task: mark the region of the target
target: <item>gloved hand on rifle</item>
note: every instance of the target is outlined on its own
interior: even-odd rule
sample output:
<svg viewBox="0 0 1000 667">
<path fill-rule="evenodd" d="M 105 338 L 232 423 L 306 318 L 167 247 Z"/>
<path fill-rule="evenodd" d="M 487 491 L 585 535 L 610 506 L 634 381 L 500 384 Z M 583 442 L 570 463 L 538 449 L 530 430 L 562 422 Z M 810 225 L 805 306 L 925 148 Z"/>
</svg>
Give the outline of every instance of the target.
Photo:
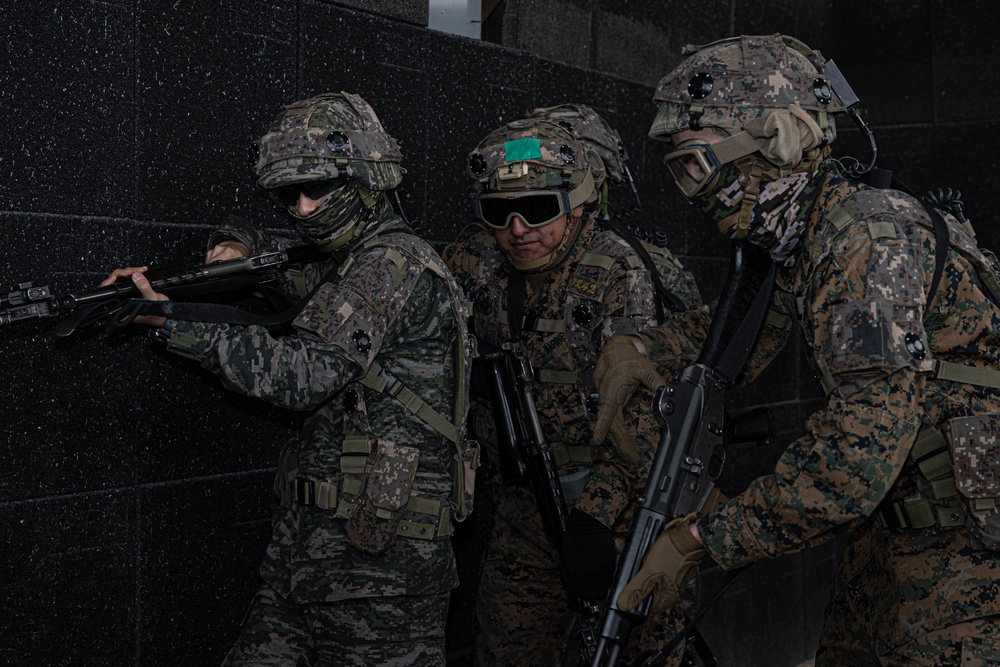
<svg viewBox="0 0 1000 667">
<path fill-rule="evenodd" d="M 642 567 L 623 589 L 617 601 L 619 607 L 625 610 L 631 610 L 640 604 L 651 592 L 654 597 L 652 611 L 660 611 L 675 604 L 697 570 L 698 565 L 707 553 L 703 546 L 695 524 L 701 518 L 714 511 L 727 502 L 728 498 L 718 487 L 714 487 L 708 495 L 700 511 L 674 520 L 667 524 L 644 558 Z"/>
<path fill-rule="evenodd" d="M 638 449 L 634 436 L 625 429 L 624 408 L 641 385 L 653 391 L 666 383 L 655 367 L 646 357 L 641 349 L 643 345 L 641 339 L 630 336 L 617 336 L 610 339 L 601 351 L 594 371 L 595 381 L 600 397 L 600 405 L 591 443 L 598 446 L 608 437 L 620 454 L 630 463 L 637 463 L 639 458 Z"/>
<path fill-rule="evenodd" d="M 567 530 L 563 537 L 560 553 L 560 565 L 563 579 L 568 587 L 582 600 L 592 602 L 604 600 L 613 582 L 617 557 L 617 552 L 612 531 L 597 519 L 585 512 L 574 508 L 570 513 Z"/>
<path fill-rule="evenodd" d="M 700 540 L 692 530 L 692 526 L 702 514 L 691 514 L 675 519 L 667 524 L 660 536 L 649 549 L 638 572 L 623 588 L 617 600 L 618 607 L 627 611 L 636 608 L 648 595 L 653 594 L 652 612 L 656 613 L 675 605 L 707 553 Z"/>
</svg>

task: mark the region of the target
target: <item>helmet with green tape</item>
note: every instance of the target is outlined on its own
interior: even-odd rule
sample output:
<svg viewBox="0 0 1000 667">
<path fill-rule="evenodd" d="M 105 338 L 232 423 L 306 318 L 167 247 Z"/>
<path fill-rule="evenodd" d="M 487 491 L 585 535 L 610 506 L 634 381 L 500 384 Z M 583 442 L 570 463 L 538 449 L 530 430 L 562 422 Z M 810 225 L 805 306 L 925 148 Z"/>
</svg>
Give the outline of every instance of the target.
<svg viewBox="0 0 1000 667">
<path fill-rule="evenodd" d="M 544 190 L 557 188 L 569 191 L 575 205 L 597 201 L 598 194 L 587 151 L 582 142 L 567 129 L 550 120 L 539 118 L 527 118 L 513 121 L 490 133 L 470 154 L 467 172 L 471 179 L 474 193 L 481 193 L 511 190 Z"/>
</svg>

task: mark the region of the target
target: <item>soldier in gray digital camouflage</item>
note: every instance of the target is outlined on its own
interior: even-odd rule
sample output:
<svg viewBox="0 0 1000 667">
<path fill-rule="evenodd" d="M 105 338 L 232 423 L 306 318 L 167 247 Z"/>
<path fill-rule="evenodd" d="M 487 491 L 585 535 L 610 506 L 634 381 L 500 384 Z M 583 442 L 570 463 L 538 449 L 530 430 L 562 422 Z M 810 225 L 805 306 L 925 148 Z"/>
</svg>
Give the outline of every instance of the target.
<svg viewBox="0 0 1000 667">
<path fill-rule="evenodd" d="M 573 664 L 579 649 L 571 637 L 576 609 L 570 593 L 584 600 L 602 602 L 613 577 L 617 553 L 628 524 L 629 502 L 643 482 L 656 444 L 642 438 L 618 448 L 610 441 L 591 446 L 592 423 L 597 407 L 593 371 L 599 350 L 610 337 L 642 331 L 656 322 L 657 307 L 651 266 L 678 302 L 664 309 L 668 321 L 686 307 L 692 325 L 676 338 L 676 369 L 695 359 L 709 319 L 692 277 L 666 249 L 627 241 L 605 222 L 609 184 L 622 183 L 622 159 L 618 140 L 606 122 L 590 108 L 579 104 L 540 109 L 491 133 L 470 153 L 469 168 L 477 223 L 466 230 L 442 254 L 470 296 L 473 329 L 483 356 L 513 341 L 520 344 L 534 369 L 534 399 L 569 511 L 568 526 L 559 551 L 545 533 L 538 503 L 529 488 L 494 475 L 491 481 L 496 507 L 493 530 L 482 568 L 476 604 L 476 665 L 529 667 Z M 491 471 L 503 468 L 490 406 L 473 400 L 469 421 L 486 449 Z M 648 645 L 658 645 L 677 618 L 650 623 Z"/>
<path fill-rule="evenodd" d="M 675 603 L 677 590 L 707 556 L 727 570 L 820 544 L 844 525 L 854 529 L 840 560 L 815 664 L 824 667 L 863 665 L 979 666 L 1000 664 L 1000 511 L 995 506 L 1000 493 L 1000 288 L 996 256 L 978 247 L 969 226 L 903 192 L 867 186 L 851 176 L 860 175 L 829 156 L 836 133 L 832 116 L 846 108 L 825 77 L 823 57 L 792 37 L 773 35 L 737 37 L 684 51 L 690 56 L 659 82 L 654 98 L 659 107 L 649 135 L 674 145 L 665 161 L 682 193 L 730 238 L 745 238 L 768 253 L 779 268 L 772 317 L 798 326 L 812 352 L 811 362 L 828 395 L 828 404 L 808 418 L 806 434 L 788 446 L 772 473 L 753 481 L 748 489 L 705 516 L 682 517 L 668 525 L 617 602 L 629 609 L 651 594 L 659 607 Z M 763 338 L 751 378 L 786 341 Z M 652 365 L 659 361 L 660 332 L 638 335 Z M 598 380 L 602 394 L 613 395 L 626 374 L 611 370 Z M 608 400 L 600 417 L 609 421 L 619 409 L 618 401 Z"/>
<path fill-rule="evenodd" d="M 228 389 L 306 414 L 300 437 L 285 446 L 274 487 L 281 502 L 260 571 L 263 580 L 225 665 L 445 665 L 444 631 L 450 593 L 458 584 L 456 564 L 449 537 L 471 508 L 471 476 L 478 451 L 465 437 L 468 371 L 472 351 L 466 327 L 465 302 L 455 279 L 431 247 L 408 229 L 390 207 L 387 194 L 402 181 L 401 150 L 360 95 L 337 92 L 287 105 L 257 144 L 256 182 L 286 209 L 301 235 L 329 256 L 283 274 L 287 294 L 305 304 L 285 335 L 275 336 L 265 327 L 204 323 L 144 316 L 168 351 L 190 359 L 216 375 Z M 275 242 L 287 246 L 302 240 L 276 239 L 248 226 L 221 229 L 210 240 L 207 261 L 230 259 Z M 148 299 L 161 300 L 138 269 L 119 269 L 106 282 L 130 274 Z"/>
</svg>

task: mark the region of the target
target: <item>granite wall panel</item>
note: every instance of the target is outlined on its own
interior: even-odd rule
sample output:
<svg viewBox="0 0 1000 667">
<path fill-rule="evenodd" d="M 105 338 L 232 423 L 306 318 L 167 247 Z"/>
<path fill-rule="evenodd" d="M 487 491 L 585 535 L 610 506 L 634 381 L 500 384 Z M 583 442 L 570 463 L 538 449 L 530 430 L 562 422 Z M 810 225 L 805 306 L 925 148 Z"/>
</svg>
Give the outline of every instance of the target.
<svg viewBox="0 0 1000 667">
<path fill-rule="evenodd" d="M 0 105 L 6 117 L 0 133 L 0 207 L 4 210 L 120 216 L 135 214 L 131 175 L 134 169 L 135 38 L 129 2 L 77 2 L 57 0 L 42 7 L 29 0 L 13 0 L 4 6 L 5 21 L 0 31 L 4 44 L 4 66 L 0 68 Z M 95 164 L 102 164 L 100 172 L 89 168 Z"/>
</svg>

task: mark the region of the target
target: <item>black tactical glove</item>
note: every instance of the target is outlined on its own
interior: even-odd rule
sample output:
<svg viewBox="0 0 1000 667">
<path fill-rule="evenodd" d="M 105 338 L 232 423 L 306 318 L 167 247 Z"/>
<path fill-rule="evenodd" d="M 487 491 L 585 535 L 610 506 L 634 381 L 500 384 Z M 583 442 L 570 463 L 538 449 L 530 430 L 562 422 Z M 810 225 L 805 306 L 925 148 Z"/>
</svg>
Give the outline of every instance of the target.
<svg viewBox="0 0 1000 667">
<path fill-rule="evenodd" d="M 562 576 L 568 588 L 584 601 L 603 601 L 614 579 L 617 554 L 612 531 L 591 515 L 574 508 L 570 513 L 567 530 L 563 538 L 560 554 Z"/>
</svg>

